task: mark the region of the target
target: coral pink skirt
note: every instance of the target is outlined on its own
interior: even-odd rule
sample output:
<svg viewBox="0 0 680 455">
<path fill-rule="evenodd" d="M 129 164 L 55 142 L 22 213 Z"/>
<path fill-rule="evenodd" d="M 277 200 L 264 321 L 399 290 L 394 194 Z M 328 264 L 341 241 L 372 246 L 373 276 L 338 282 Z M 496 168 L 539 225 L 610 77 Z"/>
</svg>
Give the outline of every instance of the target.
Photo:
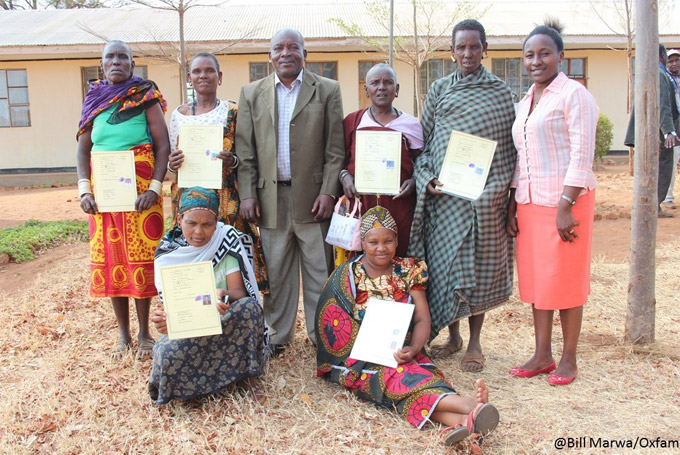
<svg viewBox="0 0 680 455">
<path fill-rule="evenodd" d="M 538 310 L 559 310 L 572 308 L 584 305 L 590 293 L 590 272 L 591 248 L 593 228 L 595 192 L 591 190 L 580 196 L 572 209 L 575 221 L 581 224 L 574 229 L 578 236 L 574 243 L 562 241 L 556 227 L 557 207 L 546 207 L 533 204 L 518 204 L 517 212 L 519 233 L 516 244 L 520 297 L 522 301 L 533 304 Z"/>
</svg>

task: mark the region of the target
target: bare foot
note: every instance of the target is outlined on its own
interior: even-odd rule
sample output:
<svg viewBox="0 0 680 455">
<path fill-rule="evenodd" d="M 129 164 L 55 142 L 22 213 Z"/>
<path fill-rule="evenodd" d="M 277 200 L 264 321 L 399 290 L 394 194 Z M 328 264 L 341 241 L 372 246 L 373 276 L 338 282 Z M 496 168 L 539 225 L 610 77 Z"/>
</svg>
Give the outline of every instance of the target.
<svg viewBox="0 0 680 455">
<path fill-rule="evenodd" d="M 485 383 L 482 379 L 477 379 L 476 383 L 477 385 L 476 399 L 477 403 L 483 404 L 488 402 L 489 392 L 488 388 Z"/>
<path fill-rule="evenodd" d="M 460 336 L 454 339 L 449 338 L 445 344 L 434 345 L 430 347 L 430 353 L 431 357 L 439 359 L 448 357 L 461 350 L 463 346 L 463 340 Z"/>
</svg>

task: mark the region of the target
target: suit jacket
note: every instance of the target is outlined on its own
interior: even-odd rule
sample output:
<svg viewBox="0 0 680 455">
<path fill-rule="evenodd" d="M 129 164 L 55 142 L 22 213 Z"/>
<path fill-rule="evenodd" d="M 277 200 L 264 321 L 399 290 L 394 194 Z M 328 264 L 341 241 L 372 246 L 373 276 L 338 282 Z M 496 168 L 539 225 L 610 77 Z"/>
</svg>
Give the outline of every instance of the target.
<svg viewBox="0 0 680 455">
<path fill-rule="evenodd" d="M 311 212 L 315 199 L 321 194 L 336 196 L 340 192 L 339 174 L 344 164 L 343 112 L 339 83 L 319 76 L 305 70 L 300 90 L 290 123 L 290 146 L 291 180 L 293 203 L 293 219 L 295 223 L 311 223 L 315 221 Z M 259 201 L 261 210 L 260 227 L 271 229 L 277 228 L 277 157 L 278 113 L 274 77 L 273 73 L 268 77 L 244 86 L 241 91 L 238 107 L 239 111 L 235 140 L 236 153 L 240 162 L 238 170 L 238 189 L 241 200 L 255 197 Z"/>
<path fill-rule="evenodd" d="M 675 94 L 675 88 L 673 83 L 663 69 L 659 68 L 659 94 L 660 98 L 659 102 L 660 118 L 660 136 L 662 143 L 667 133 L 674 131 L 677 133 L 677 127 L 679 115 Z M 625 146 L 635 147 L 635 113 L 633 108 L 624 141 Z"/>
</svg>

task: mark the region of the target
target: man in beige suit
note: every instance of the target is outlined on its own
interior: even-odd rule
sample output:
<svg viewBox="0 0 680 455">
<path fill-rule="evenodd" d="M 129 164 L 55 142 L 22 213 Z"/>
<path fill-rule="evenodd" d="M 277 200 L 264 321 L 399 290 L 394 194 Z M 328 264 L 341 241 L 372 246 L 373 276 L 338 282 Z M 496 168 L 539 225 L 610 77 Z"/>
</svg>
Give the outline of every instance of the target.
<svg viewBox="0 0 680 455">
<path fill-rule="evenodd" d="M 316 75 L 302 69 L 307 55 L 302 35 L 297 30 L 283 29 L 272 37 L 269 57 L 275 72 L 268 77 L 245 86 L 241 90 L 235 142 L 239 162 L 238 185 L 241 202 L 240 210 L 245 219 L 258 221 L 269 274 L 271 294 L 264 299 L 265 318 L 271 330 L 276 354 L 293 341 L 299 294 L 299 277 L 302 273 L 304 311 L 308 336 L 314 342 L 314 317 L 320 291 L 332 268 L 332 249 L 324 241 L 336 196 L 340 190 L 338 176 L 344 164 L 343 114 L 339 83 Z"/>
</svg>

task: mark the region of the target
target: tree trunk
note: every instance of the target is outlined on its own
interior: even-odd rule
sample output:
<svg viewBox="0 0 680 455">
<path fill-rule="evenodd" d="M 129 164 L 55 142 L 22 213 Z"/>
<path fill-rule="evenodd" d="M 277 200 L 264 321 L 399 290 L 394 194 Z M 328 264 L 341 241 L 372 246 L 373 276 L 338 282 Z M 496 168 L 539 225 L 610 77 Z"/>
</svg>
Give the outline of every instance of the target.
<svg viewBox="0 0 680 455">
<path fill-rule="evenodd" d="M 632 107 L 634 102 L 633 97 L 634 92 L 633 87 L 634 82 L 633 75 L 633 35 L 631 27 L 632 27 L 631 6 L 630 0 L 625 0 L 626 27 L 627 49 L 628 90 L 627 99 L 627 114 L 631 114 Z M 632 177 L 634 174 L 634 149 L 629 146 L 629 173 Z"/>
<path fill-rule="evenodd" d="M 188 101 L 187 84 L 186 55 L 184 35 L 184 17 L 185 9 L 183 0 L 179 0 L 178 14 L 179 16 L 179 36 L 180 54 L 179 59 L 180 75 L 181 91 L 180 89 L 181 97 L 181 103 L 184 104 Z"/>
<path fill-rule="evenodd" d="M 414 82 L 414 93 L 415 97 L 414 110 L 414 116 L 419 118 L 422 107 L 422 99 L 419 81 L 421 63 L 420 53 L 417 24 L 417 5 L 416 0 L 412 0 L 413 14 L 414 45 L 414 51 L 415 59 L 413 67 L 414 75 L 413 74 Z"/>
<path fill-rule="evenodd" d="M 627 310 L 624 341 L 628 343 L 641 344 L 655 342 L 655 247 L 658 209 L 657 194 L 659 147 L 659 95 L 658 40 L 658 5 L 656 0 L 635 0 L 636 22 L 636 54 L 635 109 L 635 139 L 633 205 L 631 217 L 631 252 Z"/>
</svg>

